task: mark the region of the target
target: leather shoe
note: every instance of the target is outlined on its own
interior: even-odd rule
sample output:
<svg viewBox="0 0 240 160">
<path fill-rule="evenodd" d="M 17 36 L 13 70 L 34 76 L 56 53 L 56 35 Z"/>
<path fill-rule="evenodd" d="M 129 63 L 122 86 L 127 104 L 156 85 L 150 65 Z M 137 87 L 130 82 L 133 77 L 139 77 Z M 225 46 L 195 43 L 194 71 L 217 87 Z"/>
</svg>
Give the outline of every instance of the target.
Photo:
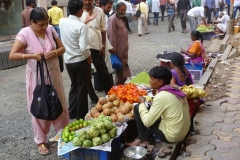
<svg viewBox="0 0 240 160">
<path fill-rule="evenodd" d="M 139 38 L 140 37 L 143 35 L 139 34 Z"/>
</svg>

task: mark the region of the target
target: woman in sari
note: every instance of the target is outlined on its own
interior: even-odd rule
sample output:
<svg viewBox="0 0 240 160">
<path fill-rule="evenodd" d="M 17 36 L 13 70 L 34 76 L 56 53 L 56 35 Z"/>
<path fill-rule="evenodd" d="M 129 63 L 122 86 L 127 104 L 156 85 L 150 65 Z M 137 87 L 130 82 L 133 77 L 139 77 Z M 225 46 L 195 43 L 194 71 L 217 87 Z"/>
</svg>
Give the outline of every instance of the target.
<svg viewBox="0 0 240 160">
<path fill-rule="evenodd" d="M 208 63 L 208 61 L 203 44 L 203 38 L 200 32 L 195 30 L 191 32 L 191 38 L 193 42 L 188 48 L 188 50 L 186 51 L 182 49 L 181 52 L 181 53 L 185 54 L 190 57 L 191 57 L 190 62 L 193 63 L 201 63 L 201 62 L 205 64 L 205 68 Z"/>
</svg>

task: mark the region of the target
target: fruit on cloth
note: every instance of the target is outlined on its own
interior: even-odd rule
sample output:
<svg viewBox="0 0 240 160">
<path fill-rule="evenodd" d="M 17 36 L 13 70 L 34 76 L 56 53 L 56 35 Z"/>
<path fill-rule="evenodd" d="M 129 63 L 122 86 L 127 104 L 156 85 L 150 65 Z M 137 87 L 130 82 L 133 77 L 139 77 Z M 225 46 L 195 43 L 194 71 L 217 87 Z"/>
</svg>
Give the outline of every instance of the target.
<svg viewBox="0 0 240 160">
<path fill-rule="evenodd" d="M 117 96 L 117 97 L 120 101 L 125 103 L 126 102 L 130 102 L 132 104 L 138 101 L 139 96 L 142 96 L 147 95 L 147 91 L 137 87 L 137 85 L 130 83 L 128 84 L 116 86 L 113 86 L 108 93 L 108 97 L 109 96 L 113 94 Z M 113 101 L 113 105 L 116 106 L 118 105 L 114 104 L 114 103 Z"/>
<path fill-rule="evenodd" d="M 102 144 L 103 143 L 101 138 L 99 137 L 94 137 L 92 140 L 92 142 L 93 146 L 97 146 Z"/>
<path fill-rule="evenodd" d="M 117 129 L 116 128 L 112 128 L 109 132 L 109 134 L 110 138 L 114 138 L 117 134 Z"/>
<path fill-rule="evenodd" d="M 215 29 L 214 28 L 211 24 L 209 25 L 205 25 L 201 24 L 203 25 L 198 25 L 197 29 L 196 30 L 200 32 L 211 32 Z"/>
<path fill-rule="evenodd" d="M 150 86 L 149 80 L 150 78 L 149 74 L 146 72 L 142 72 L 140 73 L 134 77 L 134 78 L 130 80 L 130 83 L 139 84 L 144 84 Z"/>
<path fill-rule="evenodd" d="M 91 128 L 86 132 L 88 133 L 90 137 L 95 138 L 93 137 L 98 137 L 100 133 L 98 129 L 95 127 L 91 126 Z"/>
<path fill-rule="evenodd" d="M 83 147 L 92 147 L 92 141 L 90 140 L 85 140 L 83 143 Z"/>
<path fill-rule="evenodd" d="M 82 143 L 79 139 L 78 137 L 75 137 L 72 142 L 74 146 L 81 146 L 82 144 Z"/>
</svg>

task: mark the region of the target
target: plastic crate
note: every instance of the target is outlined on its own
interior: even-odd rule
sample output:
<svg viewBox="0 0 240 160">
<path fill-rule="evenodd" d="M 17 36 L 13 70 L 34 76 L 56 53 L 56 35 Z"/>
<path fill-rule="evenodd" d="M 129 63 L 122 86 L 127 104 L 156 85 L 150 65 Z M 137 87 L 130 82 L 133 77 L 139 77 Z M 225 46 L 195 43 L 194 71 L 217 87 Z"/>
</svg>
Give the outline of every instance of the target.
<svg viewBox="0 0 240 160">
<path fill-rule="evenodd" d="M 203 72 L 203 64 L 199 63 L 200 64 L 197 63 L 195 64 L 185 64 L 185 66 L 188 70 L 194 77 L 193 81 L 196 82 L 198 82 L 202 76 Z"/>
<path fill-rule="evenodd" d="M 121 141 L 122 143 L 126 142 L 130 142 L 134 141 L 137 136 L 138 136 L 136 123 L 135 120 L 136 119 L 132 119 L 127 122 L 128 125 L 124 132 L 122 133 L 120 137 L 121 137 Z"/>
<path fill-rule="evenodd" d="M 100 150 L 88 149 L 84 148 L 80 148 L 70 152 L 63 155 L 62 156 L 64 159 L 69 160 L 118 160 L 120 158 L 121 152 L 121 142 L 120 137 L 113 139 L 111 146 L 112 148 L 111 152 L 104 151 Z"/>
</svg>

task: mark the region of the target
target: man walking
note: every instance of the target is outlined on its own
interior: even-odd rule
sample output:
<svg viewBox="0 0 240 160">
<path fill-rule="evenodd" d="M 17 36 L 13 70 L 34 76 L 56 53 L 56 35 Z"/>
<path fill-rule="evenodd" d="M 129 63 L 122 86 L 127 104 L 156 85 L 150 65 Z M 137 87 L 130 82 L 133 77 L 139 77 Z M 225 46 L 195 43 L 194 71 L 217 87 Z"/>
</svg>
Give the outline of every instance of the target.
<svg viewBox="0 0 240 160">
<path fill-rule="evenodd" d="M 134 14 L 132 4 L 128 1 L 130 0 L 125 0 L 125 2 L 123 3 L 125 3 L 127 7 L 126 12 L 126 18 L 127 18 L 130 30 L 131 33 L 131 31 L 133 26 L 133 22 L 132 24 Z"/>
<path fill-rule="evenodd" d="M 160 0 L 160 7 L 162 15 L 161 21 L 164 21 L 164 17 L 166 6 L 167 0 Z"/>
<path fill-rule="evenodd" d="M 36 7 L 36 1 L 34 0 L 26 0 L 26 9 L 25 9 L 21 12 L 22 22 L 22 28 L 27 27 L 30 25 L 31 25 L 30 16 L 32 10 L 34 10 L 32 9 Z"/>
<path fill-rule="evenodd" d="M 182 33 L 186 33 L 186 27 L 187 13 L 190 8 L 191 8 L 189 0 L 179 0 L 177 4 L 178 13 L 180 13 L 180 16 L 179 14 L 181 21 Z"/>
<path fill-rule="evenodd" d="M 206 0 L 204 6 L 207 6 L 209 8 L 206 13 L 208 20 L 207 19 L 207 24 L 210 24 L 211 22 L 211 14 L 213 13 L 214 15 L 216 7 L 215 2 L 215 0 Z"/>
<path fill-rule="evenodd" d="M 63 13 L 62 9 L 57 6 L 57 2 L 56 0 L 52 0 L 51 3 L 52 4 L 52 8 L 48 10 L 48 14 L 49 16 L 50 22 L 53 26 L 57 33 L 59 37 L 60 39 L 61 37 L 59 27 L 59 22 L 62 17 L 63 19 Z"/>
<path fill-rule="evenodd" d="M 91 63 L 91 57 L 89 47 L 88 30 L 87 26 L 79 20 L 83 12 L 83 2 L 80 0 L 69 0 L 68 5 L 69 12 L 70 14 L 68 18 L 61 18 L 59 26 L 60 27 L 62 36 L 62 41 L 65 47 L 65 51 L 64 58 L 69 76 L 71 80 L 71 86 L 69 94 L 69 115 L 70 119 L 77 119 L 84 118 L 88 110 L 88 84 L 90 83 Z M 90 20 L 91 16 L 88 20 Z"/>
<path fill-rule="evenodd" d="M 128 36 L 123 17 L 125 16 L 126 10 L 126 4 L 122 2 L 121 2 L 117 4 L 116 11 L 109 19 L 108 24 L 108 37 L 110 42 L 113 47 L 114 52 L 120 59 L 122 64 L 122 68 L 114 70 L 116 71 L 115 74 L 116 74 L 115 79 L 116 84 L 124 84 L 128 76 L 129 78 L 131 75 L 128 63 Z"/>
<path fill-rule="evenodd" d="M 100 77 L 101 83 L 102 81 L 103 88 L 106 94 L 107 94 L 110 89 L 113 85 L 104 59 L 105 55 L 106 39 L 106 26 L 105 15 L 102 9 L 93 5 L 93 0 L 83 0 L 84 5 L 83 9 L 84 9 L 82 16 L 80 19 L 82 22 L 85 21 L 88 15 L 92 15 L 96 14 L 96 18 L 92 21 L 86 24 L 88 26 L 89 30 L 88 34 L 90 50 L 91 52 L 92 62 L 94 65 Z M 88 84 L 91 85 L 91 83 Z"/>
<path fill-rule="evenodd" d="M 160 9 L 160 5 L 159 0 L 152 0 L 152 12 L 154 16 L 153 23 L 153 25 L 157 25 L 158 27 L 158 22 Z"/>
</svg>

